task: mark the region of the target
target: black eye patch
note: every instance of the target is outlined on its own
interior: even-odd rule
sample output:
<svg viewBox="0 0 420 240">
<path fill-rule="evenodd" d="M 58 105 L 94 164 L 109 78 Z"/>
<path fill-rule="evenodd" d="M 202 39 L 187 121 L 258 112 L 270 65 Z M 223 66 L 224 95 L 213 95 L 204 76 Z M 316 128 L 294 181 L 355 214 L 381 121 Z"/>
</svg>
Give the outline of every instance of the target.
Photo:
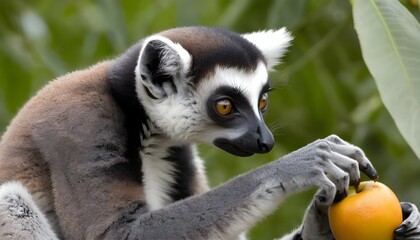
<svg viewBox="0 0 420 240">
<path fill-rule="evenodd" d="M 223 127 L 230 128 L 236 126 L 241 122 L 245 120 L 246 116 L 251 116 L 255 115 L 253 111 L 252 107 L 248 99 L 240 89 L 232 87 L 224 86 L 216 89 L 214 92 L 208 99 L 207 104 L 207 111 L 208 115 L 214 122 Z M 223 99 L 228 99 L 232 104 L 232 113 L 227 116 L 221 116 L 216 112 L 215 107 L 216 103 Z"/>
</svg>

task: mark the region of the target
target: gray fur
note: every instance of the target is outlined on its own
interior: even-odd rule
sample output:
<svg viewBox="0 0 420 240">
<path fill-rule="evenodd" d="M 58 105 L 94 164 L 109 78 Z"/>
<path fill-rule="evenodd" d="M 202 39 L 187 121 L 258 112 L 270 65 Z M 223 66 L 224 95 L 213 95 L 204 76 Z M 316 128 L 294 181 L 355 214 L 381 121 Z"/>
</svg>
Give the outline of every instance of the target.
<svg viewBox="0 0 420 240">
<path fill-rule="evenodd" d="M 41 212 L 32 200 L 32 198 L 25 188 L 19 183 L 15 182 L 11 182 L 0 185 L 0 238 L 3 240 L 50 240 L 54 240 L 58 239 L 52 230 L 45 216 Z"/>
<path fill-rule="evenodd" d="M 211 136 L 228 138 L 237 135 L 237 126 L 225 127 L 211 121 L 207 114 L 206 103 L 216 89 L 210 81 L 222 81 L 211 77 L 229 69 L 229 82 L 235 82 L 233 71 L 253 82 L 255 90 L 244 96 L 257 98 L 266 82 L 261 78 L 261 64 L 272 63 L 280 56 L 265 56 L 252 44 L 239 35 L 222 30 L 207 28 L 181 28 L 159 34 L 174 42 L 167 44 L 164 39 L 155 49 L 158 55 L 149 54 L 144 61 L 151 64 L 137 63 L 148 42 L 141 41 L 116 60 L 102 62 L 88 69 L 71 73 L 52 81 L 24 106 L 9 126 L 0 143 L 0 198 L 0 239 L 243 239 L 245 232 L 270 213 L 289 195 L 315 187 L 320 189 L 306 212 L 304 224 L 283 239 L 330 239 L 325 212 L 331 203 L 345 196 L 348 185 L 360 181 L 359 169 L 373 179 L 377 177 L 376 171 L 360 149 L 334 135 L 316 141 L 277 160 L 235 178 L 209 191 L 201 159 L 195 152 L 194 141 L 210 143 Z M 16 192 L 8 187 L 7 181 L 18 181 L 26 187 L 31 195 L 24 190 Z M 257 139 L 261 140 L 261 129 L 239 127 Z M 418 209 L 410 207 L 408 220 L 418 219 Z M 259 117 L 254 117 L 259 126 L 266 126 Z M 206 53 L 212 62 L 205 66 Z M 416 226 L 405 222 L 407 226 L 417 229 L 418 221 Z M 250 99 L 249 103 L 258 103 L 258 99 Z M 158 204 L 152 204 L 155 198 L 161 200 Z M 260 41 L 265 37 L 252 35 Z M 241 62 L 232 61 L 239 55 Z M 225 50 L 231 50 L 232 55 L 226 54 Z M 277 49 L 279 54 L 285 49 Z M 287 46 L 290 37 L 287 33 Z M 246 114 L 255 114 L 252 110 Z M 162 73 L 161 64 L 165 66 Z"/>
</svg>

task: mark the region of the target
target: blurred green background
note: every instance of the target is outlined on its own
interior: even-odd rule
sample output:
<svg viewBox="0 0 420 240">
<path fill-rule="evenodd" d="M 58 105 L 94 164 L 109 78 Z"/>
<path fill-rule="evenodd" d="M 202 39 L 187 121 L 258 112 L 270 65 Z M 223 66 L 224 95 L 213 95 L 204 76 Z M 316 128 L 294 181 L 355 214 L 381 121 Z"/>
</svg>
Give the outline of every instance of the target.
<svg viewBox="0 0 420 240">
<path fill-rule="evenodd" d="M 333 133 L 362 148 L 377 168 L 381 181 L 391 187 L 401 200 L 414 202 L 420 206 L 420 163 L 403 139 L 382 103 L 374 83 L 362 59 L 357 37 L 352 24 L 351 6 L 348 1 L 324 0 L 257 0 L 220 0 L 206 1 L 184 0 L 153 0 L 129 1 L 99 0 L 95 1 L 51 0 L 29 1 L 0 1 L 0 133 L 4 131 L 8 123 L 24 103 L 50 80 L 67 72 L 86 67 L 104 59 L 115 57 L 138 40 L 152 33 L 177 26 L 194 25 L 220 26 L 239 32 L 248 32 L 270 28 L 288 27 L 295 37 L 293 44 L 283 63 L 270 76 L 277 89 L 270 93 L 270 107 L 265 120 L 273 130 L 277 143 L 272 153 L 245 158 L 237 158 L 213 148 L 199 146 L 206 163 L 211 185 L 216 186 L 234 176 L 249 170 L 299 148 L 308 143 Z M 249 234 L 251 239 L 274 239 L 298 226 L 315 190 L 288 197 L 275 213 L 259 224 Z M 403 2 L 419 20 L 419 12 L 413 1 Z"/>
</svg>

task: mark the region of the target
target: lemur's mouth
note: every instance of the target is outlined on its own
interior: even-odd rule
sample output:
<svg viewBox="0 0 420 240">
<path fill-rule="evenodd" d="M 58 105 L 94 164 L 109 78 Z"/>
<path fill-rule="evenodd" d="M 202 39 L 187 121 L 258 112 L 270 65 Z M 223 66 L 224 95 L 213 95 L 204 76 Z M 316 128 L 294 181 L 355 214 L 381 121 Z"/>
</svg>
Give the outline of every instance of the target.
<svg viewBox="0 0 420 240">
<path fill-rule="evenodd" d="M 230 146 L 234 149 L 234 152 L 232 152 L 226 151 L 237 156 L 244 157 L 248 157 L 253 155 L 256 154 L 252 152 L 248 152 L 238 148 L 233 145 Z"/>
<path fill-rule="evenodd" d="M 245 144 L 241 145 L 238 143 L 234 141 L 231 141 L 227 139 L 217 139 L 214 141 L 214 145 L 223 150 L 227 152 L 236 156 L 245 157 L 251 156 L 255 154 L 255 152 L 250 152 L 245 150 L 246 147 Z"/>
</svg>

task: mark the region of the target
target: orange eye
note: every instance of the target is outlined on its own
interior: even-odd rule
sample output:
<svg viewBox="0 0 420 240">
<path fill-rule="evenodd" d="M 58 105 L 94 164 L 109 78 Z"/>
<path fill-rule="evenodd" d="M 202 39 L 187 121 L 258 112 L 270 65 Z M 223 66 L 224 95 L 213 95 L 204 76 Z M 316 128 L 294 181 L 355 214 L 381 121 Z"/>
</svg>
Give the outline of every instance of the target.
<svg viewBox="0 0 420 240">
<path fill-rule="evenodd" d="M 268 104 L 268 95 L 269 94 L 265 93 L 261 96 L 261 98 L 259 102 L 259 108 L 261 111 L 266 109 Z"/>
<path fill-rule="evenodd" d="M 231 101 L 227 100 L 228 99 L 225 99 L 217 101 L 215 105 L 215 109 L 218 114 L 222 116 L 226 116 L 230 114 L 232 111 L 232 105 Z"/>
</svg>

